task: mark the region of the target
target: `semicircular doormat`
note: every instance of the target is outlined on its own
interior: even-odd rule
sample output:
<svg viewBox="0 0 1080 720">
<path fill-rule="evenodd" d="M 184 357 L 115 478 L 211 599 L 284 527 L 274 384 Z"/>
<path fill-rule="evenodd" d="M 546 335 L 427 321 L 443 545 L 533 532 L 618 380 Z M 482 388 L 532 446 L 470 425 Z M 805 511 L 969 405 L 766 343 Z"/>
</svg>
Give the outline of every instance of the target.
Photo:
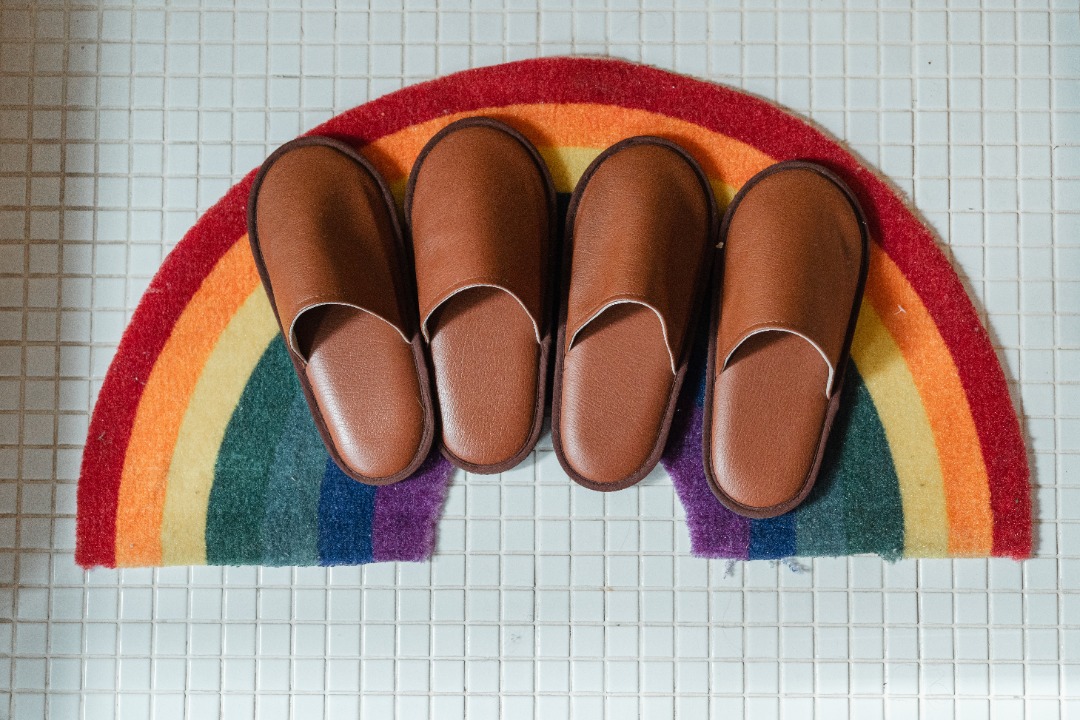
<svg viewBox="0 0 1080 720">
<path fill-rule="evenodd" d="M 524 133 L 542 150 L 560 193 L 569 193 L 588 163 L 604 148 L 630 135 L 649 134 L 669 137 L 690 149 L 705 169 L 722 204 L 753 174 L 776 161 L 799 158 L 825 163 L 846 178 L 867 209 L 875 243 L 840 413 L 816 492 L 794 512 L 768 521 L 750 521 L 730 513 L 710 494 L 701 464 L 702 362 L 697 361 L 697 382 L 688 382 L 664 462 L 685 508 L 694 554 L 705 557 L 750 558 L 876 553 L 885 557 L 1030 556 L 1031 515 L 1026 454 L 1004 377 L 984 328 L 954 271 L 929 232 L 891 189 L 835 142 L 778 107 L 732 89 L 621 61 L 562 58 L 525 61 L 464 72 L 396 92 L 347 112 L 311 132 L 346 139 L 371 159 L 400 195 L 412 163 L 425 142 L 443 126 L 462 116 L 483 114 L 501 119 Z M 328 460 L 308 413 L 249 252 L 244 219 L 251 174 L 203 216 L 167 258 L 134 314 L 105 379 L 89 428 L 78 492 L 77 561 L 84 566 L 150 566 L 184 564 L 324 565 L 424 559 L 430 556 L 452 468 L 435 453 L 415 476 L 394 486 L 373 488 L 349 480 Z"/>
</svg>

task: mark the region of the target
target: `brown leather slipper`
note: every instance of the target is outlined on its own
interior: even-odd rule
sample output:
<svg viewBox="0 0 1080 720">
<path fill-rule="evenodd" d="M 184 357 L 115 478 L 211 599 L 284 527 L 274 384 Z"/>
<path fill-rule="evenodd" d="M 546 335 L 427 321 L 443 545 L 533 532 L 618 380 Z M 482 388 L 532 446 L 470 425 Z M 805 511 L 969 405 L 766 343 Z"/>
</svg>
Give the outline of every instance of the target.
<svg viewBox="0 0 1080 720">
<path fill-rule="evenodd" d="M 304 137 L 282 146 L 265 161 L 254 181 L 248 205 L 249 238 L 256 265 L 283 334 L 300 383 L 326 448 L 343 472 L 362 483 L 380 485 L 397 482 L 411 475 L 428 456 L 435 427 L 429 376 L 418 327 L 411 269 L 390 191 L 370 163 L 348 145 L 325 137 Z"/>
<path fill-rule="evenodd" d="M 553 185 L 545 163 L 529 141 L 507 125 L 489 118 L 477 117 L 456 121 L 435 135 L 422 150 L 410 174 L 404 205 L 414 255 L 422 332 L 428 344 L 442 426 L 441 452 L 456 466 L 475 473 L 498 473 L 514 467 L 533 450 L 542 429 L 553 321 L 554 286 L 553 252 L 556 204 Z"/>
<path fill-rule="evenodd" d="M 552 413 L 553 444 L 560 463 L 573 480 L 592 489 L 609 491 L 627 487 L 643 479 L 657 464 L 669 433 L 676 402 L 687 368 L 693 332 L 704 296 L 717 234 L 718 214 L 709 183 L 695 160 L 682 147 L 662 138 L 644 136 L 626 139 L 603 152 L 584 173 L 573 194 L 568 211 L 563 263 L 564 286 L 560 316 Z"/>
<path fill-rule="evenodd" d="M 734 198 L 722 226 L 723 252 L 717 262 L 716 283 L 710 328 L 703 439 L 703 458 L 706 475 L 716 497 L 734 512 L 752 518 L 768 518 L 788 512 L 804 500 L 815 482 L 838 405 L 868 266 L 868 228 L 854 193 L 833 173 L 813 163 L 792 160 L 769 167 L 750 179 Z"/>
</svg>

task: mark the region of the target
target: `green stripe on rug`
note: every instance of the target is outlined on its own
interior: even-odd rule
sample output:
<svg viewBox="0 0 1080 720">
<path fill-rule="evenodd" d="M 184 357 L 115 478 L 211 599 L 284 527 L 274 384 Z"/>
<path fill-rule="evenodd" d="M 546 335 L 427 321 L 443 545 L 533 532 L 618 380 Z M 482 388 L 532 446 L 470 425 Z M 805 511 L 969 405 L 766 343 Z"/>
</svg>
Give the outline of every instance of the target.
<svg viewBox="0 0 1080 720">
<path fill-rule="evenodd" d="M 267 480 L 266 503 L 262 529 L 264 547 L 261 565 L 314 565 L 318 563 L 318 514 L 320 489 L 327 462 L 327 454 L 314 423 L 307 403 L 293 372 L 289 372 L 289 378 L 294 394 L 281 437 L 273 453 L 273 460 Z"/>
<path fill-rule="evenodd" d="M 842 390 L 841 404 L 830 436 L 820 472 L 814 487 L 804 503 L 795 512 L 797 556 L 837 556 L 847 554 L 847 535 L 843 523 L 839 521 L 844 515 L 844 486 L 845 475 L 842 471 L 843 446 L 850 441 L 847 435 L 849 408 L 855 395 L 858 380 L 850 364 Z"/>
<path fill-rule="evenodd" d="M 282 410 L 291 406 L 295 386 L 286 381 L 294 372 L 283 342 L 276 337 L 269 345 L 250 377 L 230 420 L 215 465 L 215 474 L 208 505 L 206 529 L 207 564 L 256 564 L 262 559 L 262 524 L 267 486 L 266 477 L 274 455 L 266 449 L 271 444 L 276 445 L 284 427 L 287 413 Z"/>
<path fill-rule="evenodd" d="M 898 480 L 884 430 L 869 392 L 853 362 L 848 368 L 841 405 L 832 430 L 832 437 L 817 485 L 808 500 L 796 513 L 798 554 L 805 556 L 831 556 L 861 553 L 876 553 L 890 559 L 900 558 L 903 550 L 903 513 Z"/>
<path fill-rule="evenodd" d="M 840 463 L 843 480 L 848 553 L 876 553 L 888 559 L 898 559 L 903 555 L 904 541 L 904 524 L 903 509 L 898 480 L 886 434 L 869 391 L 857 370 L 853 366 L 848 369 L 858 380 L 847 418 Z"/>
</svg>

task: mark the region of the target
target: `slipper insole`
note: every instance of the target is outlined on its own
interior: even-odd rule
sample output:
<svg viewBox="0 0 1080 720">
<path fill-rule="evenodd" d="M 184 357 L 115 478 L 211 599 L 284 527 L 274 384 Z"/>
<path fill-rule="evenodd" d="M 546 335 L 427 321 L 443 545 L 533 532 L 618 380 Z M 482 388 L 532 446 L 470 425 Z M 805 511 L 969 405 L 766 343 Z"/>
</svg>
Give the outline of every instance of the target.
<svg viewBox="0 0 1080 720">
<path fill-rule="evenodd" d="M 790 500 L 798 494 L 815 460 L 829 403 L 826 391 L 829 369 L 820 353 L 802 337 L 785 332 L 765 332 L 751 336 L 740 345 L 717 378 L 713 393 L 711 457 L 714 474 L 721 490 L 742 504 L 760 508 L 771 507 Z"/>
<path fill-rule="evenodd" d="M 619 482 L 633 475 L 645 464 L 655 447 L 670 398 L 673 375 L 660 321 L 652 310 L 635 304 L 619 304 L 605 310 L 580 330 L 571 349 L 565 353 L 562 373 L 561 440 L 567 460 L 576 471 L 596 482 Z"/>
<path fill-rule="evenodd" d="M 512 295 L 498 288 L 476 287 L 461 291 L 444 302 L 428 320 L 432 329 L 430 348 L 442 423 L 443 442 L 447 450 L 463 461 L 477 465 L 493 465 L 512 459 L 525 445 L 532 434 L 536 412 L 539 351 L 533 324 L 523 307 Z"/>
<path fill-rule="evenodd" d="M 343 461 L 358 474 L 372 478 L 389 477 L 405 469 L 414 458 L 422 441 L 424 426 L 424 413 L 413 349 L 391 325 L 370 313 L 343 306 L 325 306 L 305 312 L 297 324 L 298 350 L 309 359 L 305 372 L 324 422 Z"/>
</svg>

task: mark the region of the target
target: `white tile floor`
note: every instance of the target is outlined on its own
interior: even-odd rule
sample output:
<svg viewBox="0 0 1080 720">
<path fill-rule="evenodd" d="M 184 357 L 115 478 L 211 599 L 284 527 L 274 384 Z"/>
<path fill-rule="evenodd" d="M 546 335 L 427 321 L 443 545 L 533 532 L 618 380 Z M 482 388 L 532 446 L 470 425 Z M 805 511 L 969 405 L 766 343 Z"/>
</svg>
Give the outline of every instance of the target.
<svg viewBox="0 0 1080 720">
<path fill-rule="evenodd" d="M 1080 717 L 1080 87 L 1080 33 L 1076 0 L 920 2 L 916 11 L 900 0 L 822 0 L 728 5 L 692 0 L 650 0 L 643 11 L 627 0 L 487 0 L 474 9 L 461 0 L 407 0 L 405 13 L 388 0 L 340 9 L 330 0 L 276 0 L 273 10 L 225 0 L 84 4 L 0 0 L 0 694 L 0 717 L 111 719 L 341 717 L 525 718 L 811 717 Z M 1029 562 L 829 560 L 798 565 L 709 563 L 689 557 L 682 514 L 665 477 L 605 498 L 567 483 L 550 452 L 500 480 L 469 478 L 454 485 L 433 564 L 336 569 L 183 569 L 83 573 L 72 566 L 75 483 L 88 412 L 126 320 L 162 258 L 198 215 L 275 146 L 341 110 L 430 76 L 506 60 L 571 52 L 622 56 L 741 86 L 809 115 L 891 176 L 935 226 L 986 316 L 1023 412 L 1037 487 L 1038 558 Z"/>
</svg>

